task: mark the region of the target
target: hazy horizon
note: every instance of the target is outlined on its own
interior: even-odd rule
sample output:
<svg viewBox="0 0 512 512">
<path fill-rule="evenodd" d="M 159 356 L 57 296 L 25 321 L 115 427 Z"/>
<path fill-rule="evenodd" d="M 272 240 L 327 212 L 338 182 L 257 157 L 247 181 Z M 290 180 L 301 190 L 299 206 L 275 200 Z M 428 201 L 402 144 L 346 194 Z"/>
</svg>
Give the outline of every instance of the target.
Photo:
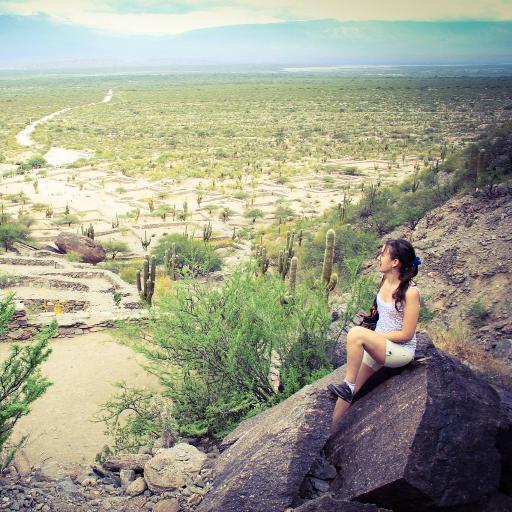
<svg viewBox="0 0 512 512">
<path fill-rule="evenodd" d="M 449 2 L 435 1 L 426 6 L 419 2 L 390 1 L 385 3 L 369 1 L 354 5 L 338 1 L 320 0 L 314 4 L 301 0 L 252 1 L 184 0 L 178 3 L 153 0 L 119 2 L 115 0 L 80 0 L 69 2 L 58 0 L 0 0 L 0 69 L 84 67 L 235 66 L 243 65 L 289 67 L 379 65 L 512 65 L 512 1 L 482 0 L 468 4 L 460 0 Z"/>
</svg>

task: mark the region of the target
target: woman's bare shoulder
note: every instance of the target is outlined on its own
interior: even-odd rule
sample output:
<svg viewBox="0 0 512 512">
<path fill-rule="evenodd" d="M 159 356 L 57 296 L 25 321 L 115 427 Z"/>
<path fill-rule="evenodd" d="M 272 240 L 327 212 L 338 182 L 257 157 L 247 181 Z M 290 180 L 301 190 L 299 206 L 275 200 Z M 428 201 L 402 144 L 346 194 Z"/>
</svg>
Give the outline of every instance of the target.
<svg viewBox="0 0 512 512">
<path fill-rule="evenodd" d="M 409 299 L 415 299 L 415 298 L 419 299 L 420 295 L 419 288 L 415 285 L 411 285 L 406 291 L 405 296 L 406 300 Z"/>
</svg>

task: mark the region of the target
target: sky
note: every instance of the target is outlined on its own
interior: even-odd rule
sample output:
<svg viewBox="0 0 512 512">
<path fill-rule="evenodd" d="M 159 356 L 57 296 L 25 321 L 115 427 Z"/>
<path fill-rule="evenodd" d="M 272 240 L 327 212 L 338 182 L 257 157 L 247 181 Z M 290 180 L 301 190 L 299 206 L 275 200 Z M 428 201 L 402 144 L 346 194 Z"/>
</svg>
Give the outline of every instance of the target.
<svg viewBox="0 0 512 512">
<path fill-rule="evenodd" d="M 18 15 L 28 17 L 43 13 L 54 22 L 75 25 L 122 35 L 175 35 L 198 29 L 250 24 L 271 24 L 296 21 L 330 20 L 345 21 L 358 21 L 381 20 L 385 21 L 410 20 L 437 21 L 470 20 L 501 21 L 512 20 L 512 0 L 358 0 L 267 0 L 184 0 L 178 1 L 158 0 L 0 0 L 0 15 Z"/>
<path fill-rule="evenodd" d="M 0 0 L 0 69 L 96 66 L 249 65 L 293 66 L 439 64 L 512 64 L 512 0 L 337 0 L 4 0 Z"/>
</svg>

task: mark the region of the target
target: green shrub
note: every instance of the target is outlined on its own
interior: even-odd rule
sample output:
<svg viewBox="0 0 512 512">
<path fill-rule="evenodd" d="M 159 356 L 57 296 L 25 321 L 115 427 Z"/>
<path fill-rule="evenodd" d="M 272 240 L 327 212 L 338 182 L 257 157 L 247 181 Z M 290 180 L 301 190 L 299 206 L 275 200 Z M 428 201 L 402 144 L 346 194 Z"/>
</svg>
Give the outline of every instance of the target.
<svg viewBox="0 0 512 512">
<path fill-rule="evenodd" d="M 158 264 L 164 264 L 165 252 L 167 249 L 172 250 L 172 244 L 175 244 L 176 252 L 176 267 L 179 273 L 183 275 L 197 276 L 220 270 L 222 266 L 222 259 L 214 250 L 210 245 L 198 240 L 192 240 L 180 234 L 172 234 L 160 238 L 153 252 L 156 257 Z"/>
<path fill-rule="evenodd" d="M 27 227 L 23 223 L 19 222 L 8 222 L 6 223 L 0 224 L 0 243 L 4 248 L 6 252 L 11 248 L 14 242 L 28 239 L 29 235 L 29 231 Z"/>
<path fill-rule="evenodd" d="M 467 309 L 467 314 L 470 316 L 472 324 L 479 325 L 483 324 L 486 319 L 490 316 L 492 312 L 492 308 L 487 306 L 482 302 L 481 298 L 478 298 L 469 305 Z"/>
<path fill-rule="evenodd" d="M 175 423 L 174 428 L 182 435 L 204 435 L 222 437 L 255 408 L 260 409 L 276 403 L 297 391 L 325 370 L 332 370 L 327 355 L 332 347 L 327 335 L 330 319 L 322 287 L 307 290 L 298 285 L 295 299 L 282 304 L 283 297 L 289 294 L 288 287 L 279 277 L 255 278 L 251 267 L 237 270 L 220 288 L 202 286 L 194 282 L 188 282 L 179 286 L 175 294 L 162 296 L 152 317 L 144 328 L 144 341 L 135 345 L 150 360 L 149 367 L 160 379 L 166 390 L 164 394 L 172 400 L 172 417 Z M 276 392 L 268 381 L 272 353 L 279 355 L 282 391 Z M 127 337 L 133 339 L 135 333 L 131 331 Z"/>
<path fill-rule="evenodd" d="M 27 164 L 33 169 L 44 167 L 48 164 L 47 163 L 45 159 L 41 156 L 37 156 L 28 160 Z"/>
</svg>

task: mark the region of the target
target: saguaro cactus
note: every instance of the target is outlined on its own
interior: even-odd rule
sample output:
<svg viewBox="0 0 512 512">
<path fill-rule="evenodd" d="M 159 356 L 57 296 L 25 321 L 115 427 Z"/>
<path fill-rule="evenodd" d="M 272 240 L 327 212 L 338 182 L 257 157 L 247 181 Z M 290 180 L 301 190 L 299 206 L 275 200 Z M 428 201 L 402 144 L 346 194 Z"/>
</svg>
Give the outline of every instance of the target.
<svg viewBox="0 0 512 512">
<path fill-rule="evenodd" d="M 164 262 L 166 270 L 168 274 L 171 279 L 176 280 L 177 272 L 177 265 L 176 244 L 172 242 L 171 249 L 165 250 L 165 257 Z"/>
<path fill-rule="evenodd" d="M 326 240 L 322 273 L 322 278 L 325 283 L 328 284 L 331 278 L 334 256 L 335 234 L 334 229 L 328 229 L 326 236 Z"/>
<path fill-rule="evenodd" d="M 295 294 L 296 287 L 297 271 L 298 263 L 298 259 L 295 255 L 291 260 L 290 267 L 290 290 L 293 297 Z"/>
<path fill-rule="evenodd" d="M 267 258 L 267 254 L 266 249 L 265 247 L 260 245 L 256 245 L 256 251 L 257 267 L 260 274 L 260 275 L 264 275 L 268 269 L 269 265 L 269 258 Z"/>
<path fill-rule="evenodd" d="M 153 295 L 155 287 L 156 264 L 156 260 L 155 256 L 151 256 L 151 263 L 147 254 L 144 259 L 142 282 L 141 281 L 141 271 L 139 270 L 136 275 L 137 287 L 140 297 L 144 300 L 150 305 L 151 305 Z"/>
<path fill-rule="evenodd" d="M 206 223 L 203 227 L 203 240 L 204 242 L 208 242 L 211 238 L 212 234 L 212 227 L 210 221 L 206 226 Z"/>
<path fill-rule="evenodd" d="M 327 296 L 335 288 L 338 280 L 337 274 L 332 272 L 334 256 L 335 236 L 335 230 L 329 229 L 326 235 L 326 242 L 325 249 L 323 266 L 322 271 L 322 279 L 325 284 L 325 291 Z"/>
</svg>

